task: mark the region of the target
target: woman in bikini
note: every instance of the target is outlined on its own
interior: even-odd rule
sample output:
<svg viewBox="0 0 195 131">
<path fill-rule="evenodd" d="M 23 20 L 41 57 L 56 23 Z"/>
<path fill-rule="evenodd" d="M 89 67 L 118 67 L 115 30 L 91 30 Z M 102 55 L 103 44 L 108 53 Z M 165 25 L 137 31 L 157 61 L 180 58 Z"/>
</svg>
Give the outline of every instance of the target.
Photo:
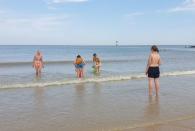
<svg viewBox="0 0 195 131">
<path fill-rule="evenodd" d="M 43 57 L 40 51 L 37 51 L 34 57 L 33 62 L 33 68 L 35 68 L 36 72 L 36 76 L 40 76 L 41 75 L 41 71 L 43 67 L 44 69 L 43 58 Z"/>
<path fill-rule="evenodd" d="M 79 54 L 74 62 L 74 63 L 76 69 L 77 77 L 79 78 L 83 78 L 84 76 L 84 70 L 83 72 L 84 68 L 85 64 L 86 64 L 83 58 L 82 58 Z"/>
<path fill-rule="evenodd" d="M 146 71 L 145 72 L 148 77 L 149 87 L 149 95 L 152 96 L 153 88 L 153 81 L 155 85 L 156 95 L 157 97 L 159 93 L 159 83 L 160 71 L 159 67 L 161 63 L 161 59 L 159 54 L 159 50 L 157 46 L 153 45 L 151 48 L 151 53 L 148 59 L 148 63 L 146 69 Z"/>
</svg>

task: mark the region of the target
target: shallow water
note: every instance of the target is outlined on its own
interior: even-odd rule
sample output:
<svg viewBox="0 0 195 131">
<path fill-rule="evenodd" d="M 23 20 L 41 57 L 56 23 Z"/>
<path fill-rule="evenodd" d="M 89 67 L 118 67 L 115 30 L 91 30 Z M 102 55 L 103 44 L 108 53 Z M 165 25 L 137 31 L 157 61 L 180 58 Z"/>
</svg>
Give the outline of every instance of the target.
<svg viewBox="0 0 195 131">
<path fill-rule="evenodd" d="M 16 85 L 22 85 L 24 88 L 33 83 L 37 83 L 41 85 L 52 85 L 52 83 L 76 80 L 75 69 L 73 65 L 73 61 L 78 53 L 80 54 L 86 59 L 87 63 L 85 67 L 85 78 L 88 79 L 107 79 L 107 78 L 111 79 L 114 77 L 123 76 L 121 77 L 132 76 L 136 78 L 144 73 L 148 56 L 150 52 L 150 46 L 117 46 L 119 47 L 111 46 L 46 46 L 37 46 L 33 45 L 31 46 L 0 46 L 0 88 L 9 87 L 16 87 Z M 161 67 L 161 73 L 173 73 L 183 71 L 195 71 L 195 49 L 185 48 L 185 46 L 159 46 L 161 58 L 163 63 Z M 44 53 L 45 67 L 43 70 L 41 78 L 36 78 L 34 69 L 32 67 L 32 59 L 34 54 L 37 49 L 39 49 Z M 91 60 L 93 52 L 95 52 L 101 57 L 102 63 L 101 74 L 99 75 L 93 73 Z"/>
<path fill-rule="evenodd" d="M 170 76 L 161 78 L 161 89 L 159 97 L 148 97 L 147 88 L 147 80 L 144 79 L 109 82 L 100 82 L 76 84 L 70 85 L 35 88 L 27 88 L 5 89 L 0 89 L 0 127 L 1 131 L 46 131 L 51 131 L 55 130 L 60 131 L 89 131 L 106 130 L 113 131 L 117 129 L 122 130 L 146 125 L 152 123 L 162 123 L 168 121 L 177 121 L 177 120 L 195 116 L 195 107 L 194 103 L 195 95 L 195 88 L 194 83 L 195 75 L 186 75 L 184 76 Z"/>
<path fill-rule="evenodd" d="M 111 46 L 0 46 L 0 131 L 24 131 L 28 130 L 45 131 L 72 131 L 123 130 L 138 127 L 142 127 L 152 123 L 163 123 L 169 121 L 175 121 L 191 117 L 195 118 L 195 111 L 194 98 L 195 88 L 194 84 L 195 72 L 195 50 L 187 48 L 183 46 L 160 46 L 161 52 L 160 52 L 163 63 L 161 67 L 161 89 L 159 97 L 148 97 L 146 76 L 143 74 L 148 56 L 150 52 L 150 46 L 121 46 L 117 47 Z M 31 64 L 31 60 L 34 53 L 39 48 L 44 54 L 44 60 L 47 61 L 40 78 L 35 77 L 34 70 Z M 78 53 L 85 57 L 87 61 L 85 69 L 85 78 L 81 80 L 75 79 L 75 70 L 72 61 Z M 91 56 L 94 52 L 98 53 L 103 61 L 103 64 L 100 75 L 94 74 L 91 68 L 92 64 L 91 60 Z"/>
</svg>

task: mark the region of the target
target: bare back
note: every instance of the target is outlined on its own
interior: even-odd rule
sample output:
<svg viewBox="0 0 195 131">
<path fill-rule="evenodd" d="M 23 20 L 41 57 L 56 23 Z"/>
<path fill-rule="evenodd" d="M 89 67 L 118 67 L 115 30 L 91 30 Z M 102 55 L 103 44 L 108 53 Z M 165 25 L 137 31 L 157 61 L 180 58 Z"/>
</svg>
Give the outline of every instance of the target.
<svg viewBox="0 0 195 131">
<path fill-rule="evenodd" d="M 156 52 L 152 52 L 149 58 L 149 67 L 157 67 L 161 64 L 160 55 Z"/>
</svg>

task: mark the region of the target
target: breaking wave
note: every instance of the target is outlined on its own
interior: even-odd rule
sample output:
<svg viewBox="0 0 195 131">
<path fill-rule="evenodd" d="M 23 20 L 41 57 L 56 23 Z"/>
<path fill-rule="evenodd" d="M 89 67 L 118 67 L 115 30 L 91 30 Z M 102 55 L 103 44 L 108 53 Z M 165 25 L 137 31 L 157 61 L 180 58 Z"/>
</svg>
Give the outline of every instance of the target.
<svg viewBox="0 0 195 131">
<path fill-rule="evenodd" d="M 79 80 L 77 79 L 70 80 L 58 81 L 51 82 L 33 83 L 18 84 L 6 85 L 0 85 L 1 90 L 2 89 L 15 88 L 21 88 L 38 87 L 44 87 L 53 86 L 70 85 L 74 84 L 91 83 L 97 83 L 104 82 L 117 81 L 130 80 L 134 80 L 145 79 L 147 75 L 141 74 L 130 75 L 114 76 L 105 77 L 93 78 L 87 78 Z M 193 71 L 184 71 L 166 72 L 161 74 L 161 77 L 176 76 L 191 75 L 195 74 L 195 70 L 191 70 Z"/>
</svg>

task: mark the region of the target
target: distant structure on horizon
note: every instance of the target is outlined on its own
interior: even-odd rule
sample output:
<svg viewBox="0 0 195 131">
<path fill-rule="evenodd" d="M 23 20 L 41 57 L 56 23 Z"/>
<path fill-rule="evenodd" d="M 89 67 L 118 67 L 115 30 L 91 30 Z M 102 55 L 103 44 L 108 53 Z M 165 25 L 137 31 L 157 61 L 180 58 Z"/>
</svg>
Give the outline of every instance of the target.
<svg viewBox="0 0 195 131">
<path fill-rule="evenodd" d="M 185 48 L 195 48 L 195 45 L 186 45 Z"/>
<path fill-rule="evenodd" d="M 118 45 L 119 41 L 115 41 L 116 45 L 114 46 L 118 47 L 119 45 L 119 43 Z"/>
</svg>

